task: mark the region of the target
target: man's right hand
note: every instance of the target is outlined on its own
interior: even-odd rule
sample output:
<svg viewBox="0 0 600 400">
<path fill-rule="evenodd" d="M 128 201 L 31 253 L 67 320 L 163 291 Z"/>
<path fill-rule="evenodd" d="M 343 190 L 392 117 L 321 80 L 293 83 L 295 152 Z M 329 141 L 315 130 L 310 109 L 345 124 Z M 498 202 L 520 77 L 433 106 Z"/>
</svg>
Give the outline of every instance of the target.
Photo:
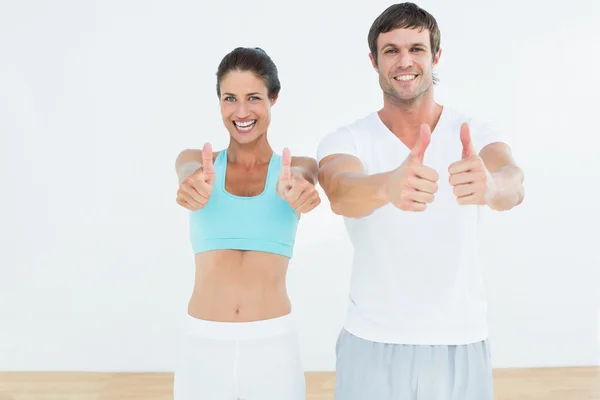
<svg viewBox="0 0 600 400">
<path fill-rule="evenodd" d="M 415 145 L 406 159 L 397 169 L 392 172 L 389 178 L 387 190 L 389 200 L 391 204 L 400 209 L 406 211 L 424 211 L 429 203 L 433 202 L 434 196 L 438 189 L 437 183 L 439 176 L 435 170 L 422 164 L 425 151 L 430 142 L 431 132 L 428 124 L 422 124 L 419 132 L 419 136 Z"/>
<path fill-rule="evenodd" d="M 176 200 L 178 204 L 189 210 L 194 211 L 202 209 L 208 202 L 212 191 L 212 187 L 215 180 L 215 172 L 213 162 L 213 155 L 210 143 L 206 143 L 203 148 L 202 153 L 202 166 L 182 181 L 177 192 L 177 196 Z"/>
</svg>

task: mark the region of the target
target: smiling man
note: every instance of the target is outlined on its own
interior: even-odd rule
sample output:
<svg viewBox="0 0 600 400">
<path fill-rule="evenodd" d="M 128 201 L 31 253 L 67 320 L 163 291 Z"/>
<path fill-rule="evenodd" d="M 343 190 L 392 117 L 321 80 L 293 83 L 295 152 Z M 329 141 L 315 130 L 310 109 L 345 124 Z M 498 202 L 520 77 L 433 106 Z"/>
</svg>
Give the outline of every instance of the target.
<svg viewBox="0 0 600 400">
<path fill-rule="evenodd" d="M 478 225 L 482 206 L 500 211 L 514 208 L 523 201 L 523 173 L 513 159 L 510 148 L 497 131 L 445 105 L 438 104 L 434 97 L 435 69 L 441 58 L 440 33 L 435 17 L 411 2 L 390 6 L 373 23 L 368 35 L 371 63 L 378 74 L 383 96 L 383 108 L 325 136 L 318 146 L 319 180 L 335 213 L 342 216 L 355 251 L 347 316 L 336 345 L 337 366 L 335 400 L 493 400 L 493 384 L 486 316 L 486 300 L 481 277 L 478 252 Z"/>
</svg>

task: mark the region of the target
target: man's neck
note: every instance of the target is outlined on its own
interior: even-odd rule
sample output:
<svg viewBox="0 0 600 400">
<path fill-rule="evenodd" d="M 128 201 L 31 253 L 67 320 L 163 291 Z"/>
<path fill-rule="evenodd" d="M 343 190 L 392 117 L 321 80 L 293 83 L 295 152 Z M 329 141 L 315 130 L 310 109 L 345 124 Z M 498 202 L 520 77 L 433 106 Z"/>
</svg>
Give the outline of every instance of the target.
<svg viewBox="0 0 600 400">
<path fill-rule="evenodd" d="M 418 136 L 419 129 L 421 124 L 426 123 L 429 125 L 432 133 L 439 120 L 443 107 L 435 102 L 432 96 L 424 96 L 411 103 L 400 103 L 391 99 L 386 95 L 384 97 L 384 106 L 378 113 L 380 118 L 390 131 L 410 147 L 415 143 Z"/>
</svg>

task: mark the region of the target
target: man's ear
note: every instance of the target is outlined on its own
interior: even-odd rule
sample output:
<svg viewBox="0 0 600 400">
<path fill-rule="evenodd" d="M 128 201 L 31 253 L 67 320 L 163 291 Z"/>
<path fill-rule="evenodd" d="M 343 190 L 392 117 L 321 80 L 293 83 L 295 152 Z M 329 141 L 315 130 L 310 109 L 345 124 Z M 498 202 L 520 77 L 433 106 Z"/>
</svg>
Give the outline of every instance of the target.
<svg viewBox="0 0 600 400">
<path fill-rule="evenodd" d="M 369 58 L 373 67 L 374 68 L 376 72 L 378 72 L 378 68 L 377 63 L 372 53 L 369 53 Z"/>
</svg>

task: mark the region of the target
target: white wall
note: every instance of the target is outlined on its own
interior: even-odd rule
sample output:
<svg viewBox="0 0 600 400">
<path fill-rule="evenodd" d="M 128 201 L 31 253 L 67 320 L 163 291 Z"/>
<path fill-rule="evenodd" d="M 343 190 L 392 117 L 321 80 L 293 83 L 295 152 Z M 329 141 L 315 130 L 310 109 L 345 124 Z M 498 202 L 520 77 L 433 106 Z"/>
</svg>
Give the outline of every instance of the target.
<svg viewBox="0 0 600 400">
<path fill-rule="evenodd" d="M 261 46 L 272 56 L 279 68 L 283 89 L 273 115 L 270 139 L 276 150 L 288 145 L 294 154 L 315 155 L 316 144 L 325 133 L 382 105 L 376 75 L 369 65 L 366 35 L 372 20 L 391 3 L 386 1 L 315 1 L 311 4 L 287 1 L 226 1 L 203 6 L 199 1 L 72 1 L 52 2 L 35 1 L 3 2 L 0 6 L 0 240 L 0 370 L 170 371 L 173 367 L 179 322 L 184 314 L 193 279 L 193 261 L 187 235 L 187 213 L 175 204 L 174 158 L 182 148 L 201 146 L 208 139 L 216 149 L 227 144 L 215 92 L 215 70 L 222 56 L 236 46 Z M 484 269 L 490 302 L 490 322 L 495 367 L 574 365 L 600 365 L 600 278 L 598 184 L 600 177 L 598 114 L 599 74 L 597 6 L 591 0 L 563 3 L 510 1 L 496 2 L 430 0 L 419 3 L 436 15 L 442 30 L 443 54 L 439 71 L 438 100 L 494 122 L 508 132 L 517 159 L 526 172 L 526 202 L 511 213 L 487 214 Z M 333 370 L 334 343 L 345 313 L 351 252 L 341 219 L 331 213 L 326 203 L 302 220 L 288 286 L 301 324 L 301 343 L 306 370 Z"/>
</svg>

